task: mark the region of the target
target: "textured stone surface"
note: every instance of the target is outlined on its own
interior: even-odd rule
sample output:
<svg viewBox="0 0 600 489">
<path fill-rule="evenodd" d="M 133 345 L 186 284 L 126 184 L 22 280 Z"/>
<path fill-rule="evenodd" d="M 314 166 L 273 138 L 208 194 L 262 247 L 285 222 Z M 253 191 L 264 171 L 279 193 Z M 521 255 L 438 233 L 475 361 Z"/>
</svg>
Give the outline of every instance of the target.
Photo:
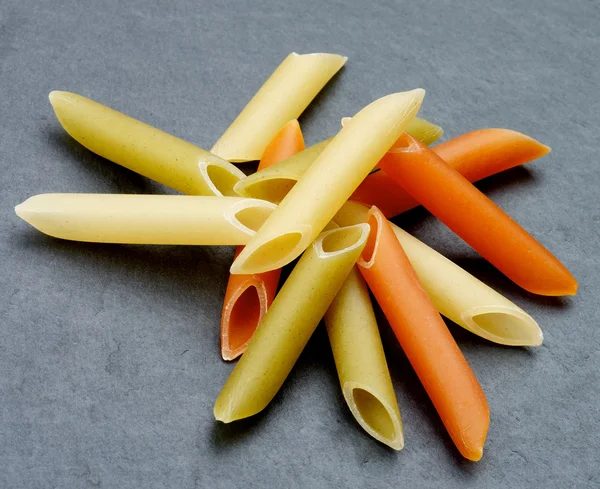
<svg viewBox="0 0 600 489">
<path fill-rule="evenodd" d="M 598 54 L 600 14 L 597 0 L 376 2 L 308 0 L 281 5 L 273 0 L 235 2 L 229 1 L 1 0 L 0 15 L 0 488 L 231 488 L 235 487 L 392 488 L 598 487 L 600 335 L 598 258 L 600 221 L 598 151 L 600 119 Z M 162 187 L 89 153 L 63 133 L 46 98 L 52 89 L 70 90 L 90 97 L 209 149 L 275 66 L 290 52 L 330 51 L 349 55 L 349 63 L 300 120 L 309 144 L 336 131 L 341 119 L 381 95 L 420 86 L 428 90 L 421 115 L 445 127 L 447 138 L 480 127 L 509 127 L 526 133 L 553 147 L 553 152 L 542 160 L 483 182 L 480 187 L 565 262 L 582 284 L 576 299 L 535 298 L 513 286 L 431 216 L 418 210 L 396 221 L 513 299 L 539 321 L 545 331 L 545 345 L 534 350 L 497 347 L 450 326 L 486 391 L 493 417 L 483 462 L 473 464 L 460 460 L 416 377 L 384 324 L 382 330 L 406 430 L 406 448 L 400 453 L 390 451 L 365 435 L 353 420 L 342 399 L 324 330 L 319 329 L 279 395 L 265 413 L 231 427 L 214 423 L 211 406 L 232 367 L 220 361 L 218 346 L 219 314 L 232 252 L 230 248 L 138 247 L 66 243 L 40 235 L 14 215 L 13 205 L 41 192 L 165 192 Z"/>
</svg>

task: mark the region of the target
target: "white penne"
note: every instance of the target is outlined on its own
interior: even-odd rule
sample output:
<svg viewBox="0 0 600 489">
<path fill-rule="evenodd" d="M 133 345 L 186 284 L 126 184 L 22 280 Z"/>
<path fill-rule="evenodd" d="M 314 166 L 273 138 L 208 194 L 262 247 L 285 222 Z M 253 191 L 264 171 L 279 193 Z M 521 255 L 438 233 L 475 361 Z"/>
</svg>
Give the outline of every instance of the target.
<svg viewBox="0 0 600 489">
<path fill-rule="evenodd" d="M 477 335 L 496 343 L 513 346 L 539 346 L 543 340 L 543 334 L 535 320 L 519 307 L 448 259 L 392 223 L 393 229 L 412 265 L 421 283 L 439 312 L 457 324 Z M 364 222 L 369 208 L 354 202 L 347 202 L 333 219 L 340 225 L 348 225 Z"/>
<path fill-rule="evenodd" d="M 292 52 L 272 74 L 212 148 L 211 152 L 229 161 L 242 162 L 260 159 L 266 147 L 281 128 L 291 119 L 297 119 L 319 92 L 346 62 L 347 58 L 336 54 L 318 53 L 300 55 Z"/>
<path fill-rule="evenodd" d="M 343 394 L 352 413 L 360 425 L 374 438 L 396 450 L 402 449 L 404 445 L 403 427 L 378 328 L 366 284 L 355 266 L 327 311 L 325 321 Z"/>
<path fill-rule="evenodd" d="M 404 131 L 419 109 L 425 93 L 421 88 L 410 91 L 389 95 L 374 102 L 359 112 L 348 125 L 341 130 L 306 171 L 301 179 L 292 188 L 260 230 L 233 262 L 231 273 L 258 273 L 278 268 L 290 262 L 302 253 L 317 236 L 385 153 Z"/>
<path fill-rule="evenodd" d="M 307 148 L 288 158 L 241 179 L 234 187 L 234 191 L 242 196 L 254 198 L 258 198 L 278 204 L 288 194 L 291 189 L 327 146 L 332 139 L 328 139 Z"/>
<path fill-rule="evenodd" d="M 285 380 L 315 329 L 364 248 L 369 232 L 368 224 L 335 229 L 322 233 L 306 251 L 296 265 L 253 335 L 246 350 L 231 374 L 215 403 L 214 414 L 217 420 L 227 423 L 254 415 L 264 409 L 275 395 Z"/>
<path fill-rule="evenodd" d="M 196 146 L 85 97 L 70 92 L 52 91 L 49 98 L 59 121 L 67 132 L 77 141 L 91 151 L 111 161 L 183 193 L 191 195 L 220 196 L 236 196 L 233 186 L 246 175 L 230 163 Z"/>
<path fill-rule="evenodd" d="M 212 197 L 157 195 L 75 194 L 41 194 L 30 198 L 15 208 L 16 214 L 41 232 L 62 239 L 91 242 L 137 244 L 190 245 L 245 245 L 275 208 L 274 204 L 265 201 L 236 197 Z"/>
</svg>

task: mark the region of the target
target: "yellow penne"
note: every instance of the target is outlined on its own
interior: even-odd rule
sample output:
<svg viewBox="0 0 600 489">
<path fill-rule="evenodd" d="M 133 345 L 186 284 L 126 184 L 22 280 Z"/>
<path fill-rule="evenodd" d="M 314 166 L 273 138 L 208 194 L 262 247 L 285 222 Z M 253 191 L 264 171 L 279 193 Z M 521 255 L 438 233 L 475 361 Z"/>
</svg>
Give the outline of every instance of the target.
<svg viewBox="0 0 600 489">
<path fill-rule="evenodd" d="M 307 250 L 298 262 L 253 335 L 245 352 L 231 374 L 215 403 L 214 414 L 217 420 L 227 423 L 254 415 L 264 409 L 275 395 L 285 380 L 309 339 L 364 248 L 369 232 L 367 223 L 353 226 L 334 229 L 321 234 Z"/>
<path fill-rule="evenodd" d="M 239 181 L 234 187 L 234 191 L 243 196 L 247 197 L 258 198 L 279 204 L 291 189 L 300 178 L 329 144 L 332 139 L 328 139 L 307 148 L 290 157 L 244 178 Z"/>
<path fill-rule="evenodd" d="M 285 123 L 292 119 L 297 119 L 319 92 L 346 62 L 347 58 L 336 54 L 318 53 L 300 55 L 292 52 L 279 66 L 268 79 L 212 148 L 211 152 L 229 161 L 238 162 L 257 160 L 261 158 L 265 148 Z"/>
<path fill-rule="evenodd" d="M 425 144 L 429 145 L 439 139 L 443 134 L 443 129 L 439 126 L 419 117 L 415 117 L 410 123 L 406 129 L 406 132 L 418 139 Z M 350 122 L 351 118 L 345 116 L 342 120 L 342 126 Z"/>
<path fill-rule="evenodd" d="M 202 245 L 235 245 L 246 244 L 276 206 L 266 201 L 236 197 L 212 197 L 157 195 L 75 194 L 41 194 L 30 198 L 15 208 L 17 215 L 45 234 L 62 239 L 91 242 L 137 244 Z"/>
<path fill-rule="evenodd" d="M 457 324 L 477 335 L 496 343 L 514 346 L 539 346 L 543 340 L 543 334 L 535 320 L 520 308 L 448 259 L 392 223 L 392 228 L 408 257 L 421 283 L 439 312 Z M 347 202 L 333 219 L 340 225 L 348 225 L 365 222 L 368 211 L 368 207 L 352 202 Z"/>
<path fill-rule="evenodd" d="M 326 313 L 325 321 L 343 394 L 352 413 L 360 425 L 374 438 L 396 450 L 402 449 L 404 445 L 403 427 L 397 403 L 367 287 L 360 273 L 355 267 L 351 272 Z"/>
<path fill-rule="evenodd" d="M 256 235 L 238 256 L 232 266 L 231 273 L 258 273 L 281 267 L 299 256 L 317 236 L 385 153 L 404 131 L 406 127 L 419 110 L 425 92 L 420 88 L 411 91 L 389 95 L 374 102 L 359 112 L 333 139 L 284 198 Z"/>
<path fill-rule="evenodd" d="M 198 147 L 87 98 L 73 93 L 58 91 L 52 91 L 49 96 L 50 101 L 61 124 L 72 137 L 89 150 L 109 160 L 176 190 L 189 195 L 222 196 L 235 196 L 233 186 L 244 176 L 243 172 L 230 163 Z"/>
</svg>

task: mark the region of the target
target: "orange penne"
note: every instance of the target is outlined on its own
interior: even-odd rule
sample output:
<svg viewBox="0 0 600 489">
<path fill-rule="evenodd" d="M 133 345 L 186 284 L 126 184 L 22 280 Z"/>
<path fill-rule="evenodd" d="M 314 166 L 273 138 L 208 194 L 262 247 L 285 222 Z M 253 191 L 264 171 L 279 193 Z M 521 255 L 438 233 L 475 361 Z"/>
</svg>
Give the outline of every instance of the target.
<svg viewBox="0 0 600 489">
<path fill-rule="evenodd" d="M 526 290 L 537 294 L 555 296 L 576 294 L 577 282 L 563 264 L 508 215 L 475 187 L 463 176 L 444 162 L 438 155 L 413 137 L 404 133 L 379 163 L 381 167 L 392 179 L 492 264 L 517 284 Z"/>
<path fill-rule="evenodd" d="M 281 271 L 277 269 L 266 273 L 247 275 L 230 275 L 227 287 L 222 311 L 221 328 L 221 352 L 223 360 L 233 360 L 244 352 L 251 337 L 260 321 L 275 297 Z M 291 120 L 284 126 L 267 147 L 264 152 L 258 168 L 260 170 L 289 157 L 303 150 L 305 146 L 301 130 L 297 120 Z M 243 245 L 236 249 L 235 257 L 242 251 Z"/>
<path fill-rule="evenodd" d="M 433 403 L 452 439 L 462 455 L 469 460 L 477 461 L 481 458 L 489 424 L 489 409 L 483 390 L 457 345 L 444 322 L 421 285 L 406 255 L 388 222 L 377 208 L 373 207 L 368 214 L 367 221 L 371 228 L 367 243 L 357 264 L 384 313 L 409 360 Z"/>
<path fill-rule="evenodd" d="M 549 147 L 521 133 L 507 129 L 489 128 L 470 132 L 435 146 L 431 150 L 438 154 L 447 164 L 455 169 L 470 181 L 474 182 L 507 169 L 527 163 L 550 152 Z M 390 178 L 384 171 L 378 170 L 367 177 L 351 197 L 351 199 L 367 205 L 375 205 L 389 218 L 406 211 L 418 205 L 417 201 Z"/>
</svg>

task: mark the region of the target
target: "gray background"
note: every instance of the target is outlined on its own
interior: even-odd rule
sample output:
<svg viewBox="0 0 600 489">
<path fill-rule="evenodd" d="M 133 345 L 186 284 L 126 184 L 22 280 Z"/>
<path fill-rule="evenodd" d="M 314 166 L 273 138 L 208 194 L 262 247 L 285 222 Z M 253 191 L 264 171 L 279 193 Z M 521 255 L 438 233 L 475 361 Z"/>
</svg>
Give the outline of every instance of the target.
<svg viewBox="0 0 600 489">
<path fill-rule="evenodd" d="M 597 0 L 380 2 L 303 0 L 282 4 L 272 1 L 64 1 L 0 0 L 0 264 L 0 488 L 161 487 L 179 488 L 340 487 L 431 488 L 599 487 L 599 273 L 598 143 L 600 116 L 598 64 L 600 12 Z M 373 99 L 395 91 L 423 87 L 428 91 L 421 114 L 445 127 L 447 138 L 481 127 L 509 127 L 529 134 L 554 148 L 544 159 L 481 183 L 480 187 L 563 260 L 581 283 L 576 298 L 541 298 L 524 293 L 481 260 L 471 249 L 425 212 L 417 210 L 396 221 L 514 300 L 537 318 L 546 335 L 542 348 L 501 348 L 449 325 L 486 391 L 491 409 L 491 425 L 483 461 L 475 465 L 460 458 L 385 322 L 382 331 L 406 431 L 406 448 L 397 454 L 367 437 L 353 420 L 342 399 L 325 333 L 320 327 L 279 395 L 265 413 L 232 426 L 217 425 L 212 417 L 212 404 L 232 367 L 220 360 L 218 342 L 220 308 L 233 251 L 229 248 L 139 247 L 69 243 L 44 237 L 14 216 L 13 206 L 35 194 L 46 192 L 165 192 L 164 188 L 92 154 L 67 137 L 56 120 L 46 96 L 54 88 L 83 94 L 208 149 L 288 52 L 340 52 L 350 61 L 300 120 L 309 144 L 337 131 L 340 117 L 351 115 Z"/>
</svg>

